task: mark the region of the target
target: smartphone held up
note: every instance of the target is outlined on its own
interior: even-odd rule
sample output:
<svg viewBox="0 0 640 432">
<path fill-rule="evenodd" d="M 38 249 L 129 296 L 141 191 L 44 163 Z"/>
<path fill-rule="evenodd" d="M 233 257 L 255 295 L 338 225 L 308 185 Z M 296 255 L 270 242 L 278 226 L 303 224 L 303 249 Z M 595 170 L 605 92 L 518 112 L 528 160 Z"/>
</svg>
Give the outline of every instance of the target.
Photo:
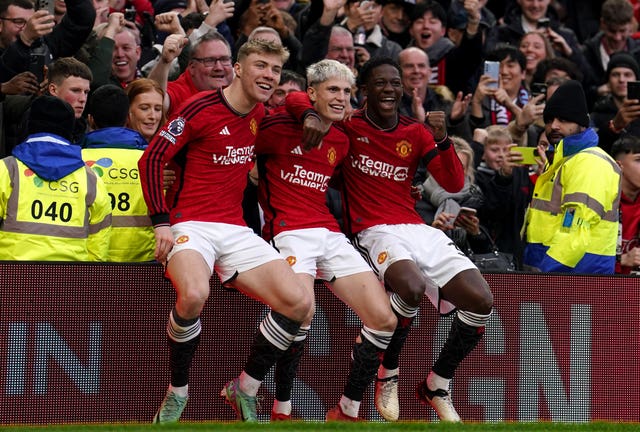
<svg viewBox="0 0 640 432">
<path fill-rule="evenodd" d="M 488 87 L 494 88 L 498 88 L 500 68 L 500 62 L 496 61 L 484 61 L 484 74 L 490 76 L 495 82 L 488 84 Z"/>
</svg>

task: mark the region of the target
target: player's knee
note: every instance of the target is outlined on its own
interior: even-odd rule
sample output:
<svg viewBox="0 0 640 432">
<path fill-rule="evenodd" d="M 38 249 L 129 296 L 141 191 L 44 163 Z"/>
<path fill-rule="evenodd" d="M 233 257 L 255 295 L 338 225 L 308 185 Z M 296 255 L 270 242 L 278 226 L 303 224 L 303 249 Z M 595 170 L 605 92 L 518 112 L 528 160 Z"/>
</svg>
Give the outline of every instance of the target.
<svg viewBox="0 0 640 432">
<path fill-rule="evenodd" d="M 477 289 L 473 291 L 473 296 L 468 303 L 470 307 L 466 308 L 469 312 L 480 314 L 489 314 L 493 307 L 493 296 L 488 286 L 482 286 Z"/>
<path fill-rule="evenodd" d="M 178 295 L 178 301 L 182 306 L 185 309 L 193 313 L 197 312 L 199 314 L 208 298 L 209 293 L 208 290 L 188 289 Z"/>
<path fill-rule="evenodd" d="M 309 294 L 306 290 L 303 290 L 299 296 L 297 296 L 295 301 L 291 301 L 288 308 L 289 312 L 285 314 L 285 315 L 298 322 L 303 323 L 308 320 L 312 318 L 315 312 L 315 304 L 313 296 Z"/>
<path fill-rule="evenodd" d="M 313 302 L 305 318 L 302 323 L 303 326 L 307 327 L 311 325 L 313 317 L 314 317 L 316 309 L 315 302 Z"/>
<path fill-rule="evenodd" d="M 397 317 L 389 307 L 388 313 L 380 314 L 380 316 L 376 323 L 375 329 L 378 330 L 388 332 L 393 332 L 397 325 Z"/>
</svg>

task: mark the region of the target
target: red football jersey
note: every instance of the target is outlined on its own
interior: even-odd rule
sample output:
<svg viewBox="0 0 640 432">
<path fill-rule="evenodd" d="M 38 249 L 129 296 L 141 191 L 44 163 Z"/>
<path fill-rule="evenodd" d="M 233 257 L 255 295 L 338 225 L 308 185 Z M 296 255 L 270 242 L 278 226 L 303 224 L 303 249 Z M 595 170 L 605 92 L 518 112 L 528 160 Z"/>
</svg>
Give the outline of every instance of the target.
<svg viewBox="0 0 640 432">
<path fill-rule="evenodd" d="M 344 198 L 345 218 L 349 232 L 354 233 L 379 224 L 420 224 L 425 223 L 415 209 L 415 201 L 410 192 L 413 178 L 420 161 L 431 152 L 433 157 L 427 167 L 430 173 L 445 190 L 458 191 L 463 187 L 464 179 L 462 167 L 452 147 L 444 151 L 438 152 L 432 134 L 420 123 L 409 117 L 399 116 L 399 124 L 391 130 L 383 130 L 367 119 L 363 109 L 355 113 L 350 121 L 342 123 L 350 139 L 350 150 L 342 168 L 344 184 Z"/>
<path fill-rule="evenodd" d="M 290 230 L 320 227 L 339 232 L 339 225 L 326 205 L 326 190 L 337 166 L 342 162 L 346 155 L 349 143 L 346 135 L 333 125 L 324 138 L 322 146 L 308 152 L 302 151 L 302 125 L 286 112 L 265 118 L 262 123 L 257 137 L 255 151 L 257 156 L 260 176 L 259 191 L 259 201 L 264 212 L 265 224 L 263 228 L 263 237 L 268 240 L 281 232 Z"/>
<path fill-rule="evenodd" d="M 219 222 L 240 225 L 246 225 L 243 219 L 241 203 L 247 182 L 247 175 L 253 155 L 256 134 L 265 112 L 263 104 L 258 104 L 247 114 L 237 113 L 226 101 L 221 89 L 200 93 L 189 99 L 169 122 L 158 132 L 149 145 L 139 163 L 143 191 L 154 225 L 167 222 L 169 212 L 171 224 L 187 221 Z M 171 209 L 166 203 L 162 183 L 163 168 L 171 159 L 180 166 L 180 175 L 168 193 L 172 195 Z"/>
<path fill-rule="evenodd" d="M 365 110 L 358 110 L 349 121 L 340 123 L 349 137 L 350 142 L 348 155 L 342 166 L 344 219 L 346 232 L 353 235 L 374 225 L 385 224 L 425 223 L 415 209 L 415 200 L 411 195 L 411 184 L 420 160 L 424 158 L 429 172 L 446 191 L 455 192 L 460 191 L 464 184 L 464 175 L 463 168 L 450 141 L 440 150 L 436 147 L 433 135 L 424 125 L 409 117 L 398 115 L 398 123 L 393 129 L 383 130 L 366 118 Z M 304 93 L 298 92 L 287 95 L 286 108 L 297 118 L 301 118 L 311 107 Z"/>
</svg>

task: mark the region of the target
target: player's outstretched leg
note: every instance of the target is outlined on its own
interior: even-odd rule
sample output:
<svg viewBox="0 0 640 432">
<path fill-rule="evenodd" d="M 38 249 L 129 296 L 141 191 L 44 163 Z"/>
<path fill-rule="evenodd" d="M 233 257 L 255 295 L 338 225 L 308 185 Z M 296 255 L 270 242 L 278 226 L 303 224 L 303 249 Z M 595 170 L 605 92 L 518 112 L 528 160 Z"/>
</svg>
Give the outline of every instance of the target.
<svg viewBox="0 0 640 432">
<path fill-rule="evenodd" d="M 236 413 L 239 420 L 252 422 L 257 420 L 257 393 L 261 384 L 269 370 L 284 353 L 292 342 L 300 327 L 300 323 L 294 321 L 275 311 L 271 311 L 262 322 L 257 332 L 244 370 L 239 377 L 227 383 L 223 388 L 220 394 Z"/>
<path fill-rule="evenodd" d="M 376 408 L 380 415 L 388 421 L 397 421 L 400 413 L 398 395 L 399 367 L 399 357 L 407 338 L 416 315 L 418 311 L 418 307 L 413 307 L 404 302 L 397 293 L 395 293 L 390 296 L 391 307 L 397 317 L 398 323 L 393 335 L 390 343 L 383 355 L 376 379 L 374 400 Z"/>
<path fill-rule="evenodd" d="M 271 414 L 271 421 L 286 421 L 292 419 L 292 411 L 291 396 L 293 385 L 297 372 L 300 361 L 303 355 L 307 337 L 310 327 L 301 327 L 296 337 L 293 342 L 281 357 L 277 361 L 274 376 L 276 387 L 274 402 Z"/>
<path fill-rule="evenodd" d="M 483 336 L 486 324 L 491 314 L 478 314 L 459 310 L 454 318 L 446 341 L 436 362 L 426 380 L 418 384 L 416 391 L 416 396 L 421 403 L 431 405 L 436 412 L 441 421 L 460 422 L 461 420 L 452 402 L 449 388 L 450 382 L 454 375 L 455 371 L 464 358 L 475 348 Z"/>
<path fill-rule="evenodd" d="M 171 383 L 161 404 L 153 419 L 153 423 L 172 423 L 178 421 L 187 403 L 188 397 L 188 383 L 190 366 L 200 340 L 201 325 L 199 317 L 189 320 L 179 317 L 174 307 L 170 314 L 167 327 L 171 376 Z"/>
<path fill-rule="evenodd" d="M 357 342 L 354 345 L 352 353 L 353 358 L 345 389 L 338 405 L 327 412 L 326 421 L 357 421 L 361 402 L 364 392 L 375 376 L 376 372 L 380 363 L 380 356 L 384 351 L 388 345 L 393 333 L 389 331 L 376 330 L 363 326 Z"/>
</svg>

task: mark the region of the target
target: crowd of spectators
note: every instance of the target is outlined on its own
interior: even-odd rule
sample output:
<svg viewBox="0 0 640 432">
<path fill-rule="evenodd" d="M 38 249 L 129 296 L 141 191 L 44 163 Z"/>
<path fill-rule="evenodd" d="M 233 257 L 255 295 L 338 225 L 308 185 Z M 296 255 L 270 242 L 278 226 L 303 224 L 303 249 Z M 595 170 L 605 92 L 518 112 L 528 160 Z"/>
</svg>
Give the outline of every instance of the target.
<svg viewBox="0 0 640 432">
<path fill-rule="evenodd" d="M 64 100 L 75 113 L 75 121 L 67 133 L 70 144 L 83 147 L 82 158 L 95 171 L 105 171 L 104 160 L 129 159 L 128 165 L 114 162 L 127 185 L 134 180 L 135 161 L 152 137 L 186 99 L 198 92 L 228 86 L 233 78 L 233 63 L 239 47 L 250 38 L 280 40 L 290 54 L 277 89 L 266 104 L 269 109 L 278 109 L 290 91 L 306 90 L 306 67 L 322 59 L 334 59 L 346 65 L 356 74 L 369 59 L 389 56 L 401 66 L 403 91 L 400 112 L 423 122 L 429 111 L 445 111 L 448 131 L 465 166 L 465 188 L 457 194 L 444 194 L 423 167 L 415 179 L 417 207 L 427 224 L 445 229 L 464 246 L 479 251 L 495 243 L 501 251 L 513 254 L 521 270 L 524 244 L 520 233 L 537 179 L 555 148 L 546 137 L 543 115 L 546 100 L 567 80 L 579 81 L 585 93 L 590 125 L 598 136 L 599 146 L 622 164 L 623 229 L 618 244 L 619 272 L 627 273 L 640 266 L 639 226 L 627 226 L 625 214 L 636 214 L 637 185 L 625 175 L 632 173 L 630 155 L 640 154 L 640 94 L 627 94 L 629 82 L 640 81 L 640 1 L 620 0 L 581 2 L 574 0 L 310 0 L 55 0 L 55 11 L 38 10 L 31 0 L 0 0 L 0 158 L 9 157 L 32 134 L 28 122 L 32 105 L 44 94 Z M 119 209 L 135 207 L 134 201 L 122 200 L 136 194 L 113 181 L 110 192 L 114 223 Z M 535 147 L 541 157 L 532 165 L 511 163 L 514 145 Z M 154 247 L 148 243 L 146 252 L 107 258 L 113 261 L 146 261 Z M 454 218 L 462 205 L 477 210 L 469 219 L 461 218 L 453 230 L 444 220 Z M 352 90 L 351 104 L 355 109 L 367 102 L 356 84 Z M 484 61 L 499 62 L 499 77 L 484 74 Z M 330 189 L 327 202 L 339 218 L 338 194 Z M 138 206 L 134 227 L 151 230 Z M 181 175 L 176 166 L 165 175 Z M 152 243 L 150 231 L 140 237 Z"/>
</svg>

